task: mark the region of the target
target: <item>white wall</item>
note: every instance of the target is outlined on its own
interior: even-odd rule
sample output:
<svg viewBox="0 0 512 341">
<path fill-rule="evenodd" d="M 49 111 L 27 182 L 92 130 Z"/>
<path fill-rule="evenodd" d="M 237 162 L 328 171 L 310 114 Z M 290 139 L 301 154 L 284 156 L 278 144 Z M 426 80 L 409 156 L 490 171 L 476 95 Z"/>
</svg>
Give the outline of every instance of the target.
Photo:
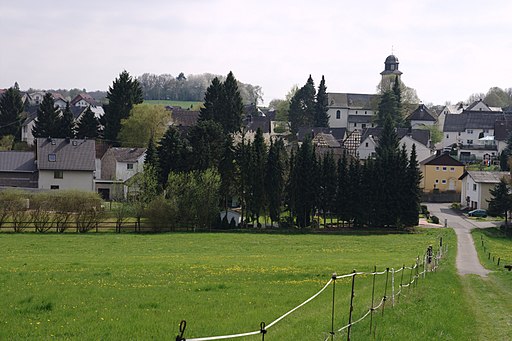
<svg viewBox="0 0 512 341">
<path fill-rule="evenodd" d="M 143 167 L 144 163 L 145 153 L 138 159 L 138 162 L 134 162 L 133 164 L 133 168 L 132 169 L 128 169 L 128 163 L 126 162 L 116 162 L 116 174 L 115 179 L 125 181 L 129 179 L 136 174 L 143 171 Z"/>
<path fill-rule="evenodd" d="M 88 191 L 94 191 L 93 176 L 93 171 L 63 171 L 63 175 L 62 179 L 54 179 L 54 170 L 40 170 L 39 175 L 38 188 L 45 189 L 51 189 L 51 186 L 54 185 L 59 186 L 59 189 L 74 189 Z"/>
<path fill-rule="evenodd" d="M 364 159 L 365 160 L 369 158 L 375 151 L 376 146 L 375 142 L 372 138 L 368 137 L 363 141 L 357 149 L 357 153 L 359 154 L 359 158 L 363 160 Z"/>
<path fill-rule="evenodd" d="M 22 127 L 22 141 L 28 142 L 26 143 L 29 145 L 33 145 L 34 143 L 34 138 L 32 134 L 32 128 L 33 128 L 35 124 L 35 120 L 30 121 L 27 125 Z"/>
</svg>

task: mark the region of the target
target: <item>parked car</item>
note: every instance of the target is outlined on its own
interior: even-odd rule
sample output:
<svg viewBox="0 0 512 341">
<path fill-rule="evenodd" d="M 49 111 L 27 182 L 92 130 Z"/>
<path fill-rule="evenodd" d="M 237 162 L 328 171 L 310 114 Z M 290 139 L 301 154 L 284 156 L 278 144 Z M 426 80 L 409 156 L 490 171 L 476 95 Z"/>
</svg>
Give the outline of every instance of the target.
<svg viewBox="0 0 512 341">
<path fill-rule="evenodd" d="M 469 212 L 468 211 L 468 216 L 473 217 L 487 217 L 487 211 L 483 209 L 475 209 L 477 210 L 473 210 Z"/>
</svg>

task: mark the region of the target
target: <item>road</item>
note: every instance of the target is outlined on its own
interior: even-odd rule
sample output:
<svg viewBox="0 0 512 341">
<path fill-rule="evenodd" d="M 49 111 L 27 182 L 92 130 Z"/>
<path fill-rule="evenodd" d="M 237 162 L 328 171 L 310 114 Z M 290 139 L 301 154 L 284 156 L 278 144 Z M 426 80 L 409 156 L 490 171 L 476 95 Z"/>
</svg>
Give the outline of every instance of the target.
<svg viewBox="0 0 512 341">
<path fill-rule="evenodd" d="M 493 224 L 489 222 L 479 222 L 468 219 L 463 216 L 458 214 L 449 208 L 449 204 L 426 203 L 430 213 L 430 214 L 438 217 L 441 224 L 444 224 L 446 218 L 447 220 L 447 225 L 453 228 L 457 236 L 458 252 L 457 251 L 456 264 L 458 273 L 462 275 L 469 274 L 475 274 L 486 278 L 490 271 L 482 266 L 478 258 L 473 239 L 471 235 L 471 230 L 475 228 L 481 228 L 488 227 Z"/>
</svg>

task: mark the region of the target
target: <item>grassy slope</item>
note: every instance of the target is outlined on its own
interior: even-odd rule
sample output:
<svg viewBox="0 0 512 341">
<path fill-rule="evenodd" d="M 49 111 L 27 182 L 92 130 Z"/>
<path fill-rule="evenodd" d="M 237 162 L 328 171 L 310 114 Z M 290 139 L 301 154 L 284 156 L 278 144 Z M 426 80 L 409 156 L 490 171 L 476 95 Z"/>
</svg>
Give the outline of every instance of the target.
<svg viewBox="0 0 512 341">
<path fill-rule="evenodd" d="M 39 339 L 53 336 L 66 339 L 163 339 L 176 334 L 181 318 L 189 322 L 185 337 L 197 337 L 259 329 L 260 320 L 268 323 L 319 290 L 335 271 L 339 274 L 349 272 L 353 269 L 368 271 L 375 265 L 380 270 L 387 266 L 398 268 L 405 262 L 412 266 L 414 258 L 441 235 L 449 245 L 455 246 L 455 238 L 451 230 L 429 230 L 420 234 L 359 236 L 325 235 L 185 234 L 139 235 L 64 235 L 0 234 L 2 258 L 0 265 L 0 339 Z M 376 317 L 378 339 L 468 340 L 477 338 L 475 318 L 466 312 L 470 309 L 462 294 L 462 287 L 454 270 L 454 252 L 450 252 L 447 262 L 439 273 L 431 274 L 414 291 L 406 291 L 401 303 L 392 309 L 387 308 L 384 318 Z M 268 338 L 272 340 L 297 339 L 321 339 L 330 328 L 331 292 L 331 288 L 312 302 L 269 330 Z M 339 280 L 336 289 L 336 327 L 341 327 L 347 320 L 350 280 Z M 354 317 L 358 318 L 370 306 L 371 276 L 357 279 Z M 353 327 L 354 339 L 367 339 L 367 321 Z M 378 279 L 377 292 L 383 294 L 383 281 Z"/>
<path fill-rule="evenodd" d="M 503 268 L 503 261 L 499 267 L 488 258 L 489 251 L 494 255 L 498 255 L 508 263 L 512 260 L 512 239 L 506 238 L 495 229 L 488 229 L 484 230 L 473 230 L 473 236 L 481 262 L 487 268 L 493 271 L 485 280 L 474 276 L 463 277 L 464 290 L 469 299 L 473 303 L 471 307 L 473 312 L 478 318 L 479 323 L 478 328 L 481 340 L 512 340 L 512 273 Z M 480 241 L 483 236 L 487 252 L 485 252 Z"/>
<path fill-rule="evenodd" d="M 192 108 L 194 110 L 199 110 L 199 109 L 202 104 L 202 102 L 190 101 L 184 101 L 164 100 L 146 100 L 142 103 L 152 105 L 174 106 L 179 106 L 184 109 L 188 109 Z"/>
</svg>

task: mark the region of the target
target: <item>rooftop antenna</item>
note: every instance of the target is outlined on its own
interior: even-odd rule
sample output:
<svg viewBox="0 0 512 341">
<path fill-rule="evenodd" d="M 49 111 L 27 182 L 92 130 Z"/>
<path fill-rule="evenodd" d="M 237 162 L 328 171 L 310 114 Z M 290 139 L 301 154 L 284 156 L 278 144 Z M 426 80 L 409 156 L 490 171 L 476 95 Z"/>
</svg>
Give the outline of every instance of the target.
<svg viewBox="0 0 512 341">
<path fill-rule="evenodd" d="M 392 53 L 390 54 L 394 55 L 394 47 L 392 44 Z"/>
</svg>

